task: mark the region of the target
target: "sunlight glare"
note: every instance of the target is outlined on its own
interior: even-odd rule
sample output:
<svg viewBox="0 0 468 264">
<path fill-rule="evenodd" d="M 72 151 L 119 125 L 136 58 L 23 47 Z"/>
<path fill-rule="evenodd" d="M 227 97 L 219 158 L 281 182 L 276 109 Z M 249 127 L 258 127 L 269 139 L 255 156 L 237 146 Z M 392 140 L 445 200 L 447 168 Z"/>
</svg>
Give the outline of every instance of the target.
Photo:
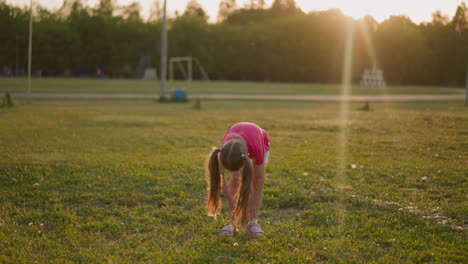
<svg viewBox="0 0 468 264">
<path fill-rule="evenodd" d="M 351 94 L 352 76 L 353 47 L 354 37 L 354 22 L 352 19 L 348 19 L 346 34 L 345 49 L 343 61 L 341 97 L 339 111 L 339 122 L 340 126 L 337 145 L 337 160 L 336 183 L 339 189 L 344 186 L 348 180 L 346 176 L 347 151 L 348 143 L 348 126 L 350 110 L 350 103 L 349 98 Z M 337 212 L 339 226 L 341 229 L 345 225 L 344 220 L 345 208 L 342 203 L 338 203 Z M 339 199 L 343 197 L 342 195 L 338 195 Z"/>
</svg>

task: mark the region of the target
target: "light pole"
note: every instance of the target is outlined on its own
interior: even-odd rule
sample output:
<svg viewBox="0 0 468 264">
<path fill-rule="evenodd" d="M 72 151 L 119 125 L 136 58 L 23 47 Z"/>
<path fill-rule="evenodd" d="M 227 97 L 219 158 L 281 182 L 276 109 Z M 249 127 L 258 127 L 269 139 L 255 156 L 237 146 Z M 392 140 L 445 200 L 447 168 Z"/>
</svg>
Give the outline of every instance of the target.
<svg viewBox="0 0 468 264">
<path fill-rule="evenodd" d="M 29 27 L 29 36 L 28 55 L 28 86 L 27 93 L 28 101 L 30 101 L 31 97 L 30 98 L 31 82 L 31 71 L 32 51 L 32 17 L 33 19 L 32 12 L 33 0 L 30 0 L 30 8 Z"/>
<path fill-rule="evenodd" d="M 15 69 L 15 76 L 17 79 L 18 75 L 18 59 L 19 55 L 18 46 L 18 36 L 16 33 L 16 54 Z"/>
<path fill-rule="evenodd" d="M 467 62 L 467 67 L 466 80 L 466 84 L 465 99 L 465 106 L 468 106 L 468 64 Z"/>
<path fill-rule="evenodd" d="M 161 40 L 161 66 L 160 64 L 161 72 L 161 79 L 160 96 L 160 100 L 162 101 L 166 100 L 166 77 L 167 55 L 167 28 L 166 23 L 167 25 L 166 16 L 166 0 L 164 0 L 163 13 L 162 25 Z"/>
</svg>

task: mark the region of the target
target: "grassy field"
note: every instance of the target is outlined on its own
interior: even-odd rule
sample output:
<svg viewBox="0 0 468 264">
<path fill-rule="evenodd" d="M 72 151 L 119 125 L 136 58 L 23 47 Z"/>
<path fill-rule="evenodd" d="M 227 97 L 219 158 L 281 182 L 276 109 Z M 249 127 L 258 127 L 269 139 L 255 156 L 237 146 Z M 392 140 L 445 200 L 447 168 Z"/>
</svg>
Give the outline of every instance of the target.
<svg viewBox="0 0 468 264">
<path fill-rule="evenodd" d="M 195 81 L 191 83 L 183 82 L 174 82 L 168 84 L 168 88 L 186 88 L 189 94 L 304 94 L 333 95 L 340 94 L 341 88 L 340 84 L 315 84 L 293 83 L 275 83 L 241 82 L 225 82 L 215 81 L 211 82 Z M 138 80 L 76 79 L 53 79 L 43 78 L 41 79 L 32 79 L 32 85 L 31 92 L 36 93 L 130 93 L 159 94 L 159 82 Z M 464 88 L 450 87 L 410 86 L 390 86 L 384 89 L 361 88 L 358 86 L 354 86 L 351 93 L 355 95 L 406 94 L 459 94 L 464 92 Z M 26 79 L 5 78 L 0 78 L 0 91 L 8 89 L 14 92 L 26 92 L 27 87 L 27 83 Z"/>
<path fill-rule="evenodd" d="M 216 100 L 203 101 L 202 110 L 193 110 L 190 104 L 162 104 L 147 100 L 40 100 L 10 108 L 0 108 L 0 263 L 60 262 L 103 263 L 308 263 L 312 262 L 439 263 L 463 263 L 468 259 L 467 230 L 468 112 L 461 101 L 420 103 L 372 104 L 369 112 L 357 111 L 359 105 L 351 104 L 345 176 L 337 177 L 337 142 L 340 130 L 337 103 Z M 226 129 L 238 121 L 254 121 L 269 131 L 272 147 L 260 222 L 267 237 L 253 240 L 245 231 L 228 238 L 217 235 L 227 216 L 225 208 L 221 218 L 215 220 L 205 215 L 206 186 L 203 163 L 212 146 L 218 145 Z M 143 86 L 140 91 L 150 91 Z"/>
</svg>

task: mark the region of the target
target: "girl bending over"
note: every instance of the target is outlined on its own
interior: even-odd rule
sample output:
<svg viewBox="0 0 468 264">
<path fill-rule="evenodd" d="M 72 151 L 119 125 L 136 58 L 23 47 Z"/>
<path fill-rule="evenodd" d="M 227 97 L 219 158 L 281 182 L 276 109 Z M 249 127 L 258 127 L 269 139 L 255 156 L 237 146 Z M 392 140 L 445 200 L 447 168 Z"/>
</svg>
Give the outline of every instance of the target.
<svg viewBox="0 0 468 264">
<path fill-rule="evenodd" d="M 270 146 L 269 137 L 266 131 L 255 124 L 244 122 L 233 125 L 225 134 L 220 147 L 213 150 L 210 155 L 207 162 L 208 199 L 207 206 L 208 215 L 215 217 L 220 214 L 221 208 L 220 190 L 222 189 L 229 205 L 229 213 L 230 219 L 221 230 L 220 234 L 229 236 L 234 234 L 236 227 L 247 227 L 247 230 L 255 237 L 260 237 L 265 234 L 257 222 L 263 194 L 263 187 L 265 182 L 266 172 L 266 164 L 268 161 Z M 226 182 L 225 171 L 230 171 L 231 175 L 229 183 Z"/>
</svg>

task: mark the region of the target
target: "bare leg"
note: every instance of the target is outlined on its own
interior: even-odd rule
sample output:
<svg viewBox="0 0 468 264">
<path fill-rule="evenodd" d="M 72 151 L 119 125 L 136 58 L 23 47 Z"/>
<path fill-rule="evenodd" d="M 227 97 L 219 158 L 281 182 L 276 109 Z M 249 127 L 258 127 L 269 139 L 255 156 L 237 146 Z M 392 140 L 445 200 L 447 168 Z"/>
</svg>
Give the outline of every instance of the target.
<svg viewBox="0 0 468 264">
<path fill-rule="evenodd" d="M 252 193 L 250 203 L 250 220 L 255 219 L 257 219 L 259 214 L 261 204 L 263 196 L 263 189 L 266 177 L 266 165 L 265 163 L 261 165 L 258 165 L 254 164 L 253 168 L 253 172 Z"/>
<path fill-rule="evenodd" d="M 235 172 L 231 172 L 230 180 L 229 181 L 229 186 L 226 182 L 225 178 L 223 178 L 224 180 L 225 185 L 223 187 L 223 191 L 225 194 L 226 199 L 227 197 L 229 208 L 229 220 L 221 230 L 219 235 L 231 236 L 234 234 L 235 230 L 234 226 L 233 226 L 231 221 L 232 217 L 235 207 L 235 200 L 234 198 L 240 183 L 241 177 L 241 171 L 237 171 Z"/>
</svg>

